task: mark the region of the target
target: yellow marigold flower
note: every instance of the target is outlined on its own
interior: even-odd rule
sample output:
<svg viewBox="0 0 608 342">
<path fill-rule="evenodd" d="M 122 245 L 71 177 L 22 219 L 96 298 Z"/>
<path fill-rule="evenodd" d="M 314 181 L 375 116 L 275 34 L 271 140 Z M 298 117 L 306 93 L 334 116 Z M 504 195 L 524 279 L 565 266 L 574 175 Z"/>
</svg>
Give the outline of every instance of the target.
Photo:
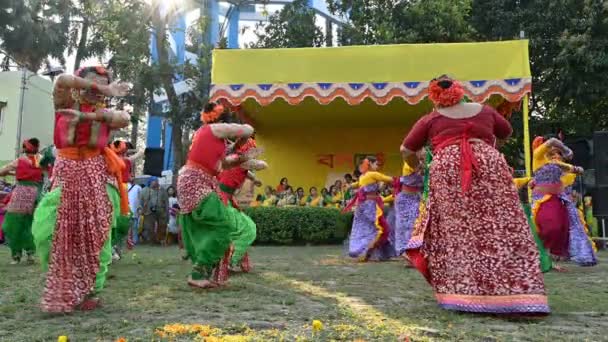
<svg viewBox="0 0 608 342">
<path fill-rule="evenodd" d="M 204 338 L 204 342 L 222 342 L 222 339 L 217 337 L 212 336 L 208 336 Z"/>
<path fill-rule="evenodd" d="M 64 335 L 58 337 L 58 342 L 68 342 L 68 337 Z"/>
<path fill-rule="evenodd" d="M 246 336 L 240 335 L 227 335 L 222 338 L 222 342 L 247 342 L 251 340 L 251 338 Z"/>
<path fill-rule="evenodd" d="M 127 339 L 123 337 L 119 337 L 115 342 L 128 342 L 128 341 Z"/>
<path fill-rule="evenodd" d="M 313 331 L 318 332 L 322 330 L 323 330 L 323 325 L 321 321 L 319 320 L 313 320 L 312 325 Z"/>
</svg>

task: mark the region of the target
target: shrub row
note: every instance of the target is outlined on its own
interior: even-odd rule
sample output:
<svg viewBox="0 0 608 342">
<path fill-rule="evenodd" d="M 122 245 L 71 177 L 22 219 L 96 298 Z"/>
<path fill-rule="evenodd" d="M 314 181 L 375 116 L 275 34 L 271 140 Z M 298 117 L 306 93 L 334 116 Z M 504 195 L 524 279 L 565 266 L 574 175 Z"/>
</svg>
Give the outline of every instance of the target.
<svg viewBox="0 0 608 342">
<path fill-rule="evenodd" d="M 245 208 L 245 213 L 251 217 L 257 226 L 257 236 L 256 243 L 261 244 L 332 244 L 341 243 L 347 236 L 351 226 L 353 217 L 352 213 L 342 214 L 339 209 L 329 208 L 294 207 L 278 208 L 272 207 Z"/>
</svg>

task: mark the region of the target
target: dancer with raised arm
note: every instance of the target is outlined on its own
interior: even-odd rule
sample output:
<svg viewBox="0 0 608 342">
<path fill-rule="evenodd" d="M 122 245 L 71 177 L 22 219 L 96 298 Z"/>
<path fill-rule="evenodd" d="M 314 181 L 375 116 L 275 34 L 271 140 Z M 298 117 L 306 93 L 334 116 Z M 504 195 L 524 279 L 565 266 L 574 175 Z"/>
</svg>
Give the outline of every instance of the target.
<svg viewBox="0 0 608 342">
<path fill-rule="evenodd" d="M 17 183 L 10 196 L 10 199 L 5 209 L 6 213 L 2 225 L 2 230 L 6 236 L 11 253 L 12 260 L 11 264 L 18 264 L 21 260 L 23 253 L 25 253 L 27 258 L 27 262 L 31 264 L 34 260 L 35 248 L 32 233 L 32 228 L 33 214 L 41 192 L 43 184 L 43 171 L 40 166 L 39 145 L 39 141 L 36 137 L 23 142 L 22 149 L 24 155 L 0 169 L 0 176 L 5 176 L 15 172 Z"/>
<path fill-rule="evenodd" d="M 230 138 L 239 138 L 235 148 L 246 141 L 253 133 L 253 129 L 250 125 L 230 124 L 229 114 L 224 112 L 223 106 L 213 103 L 206 105 L 202 114 L 203 126 L 195 132 L 186 165 L 180 170 L 177 184 L 178 199 L 180 210 L 179 221 L 182 228 L 182 237 L 185 248 L 194 265 L 192 273 L 188 280 L 190 286 L 204 289 L 215 288 L 224 284 L 227 279 L 228 265 L 219 265 L 222 258 L 229 254 L 229 248 L 232 241 L 230 236 L 235 230 L 228 216 L 228 210 L 219 197 L 219 186 L 217 177 L 222 169 L 228 169 L 239 165 L 251 158 L 246 154 L 239 154 L 227 153 L 227 143 Z"/>
<path fill-rule="evenodd" d="M 352 186 L 358 188 L 357 194 L 344 209 L 343 212 L 348 212 L 356 205 L 352 227 L 349 239 L 349 256 L 363 262 L 370 260 L 377 261 L 388 260 L 394 256 L 394 249 L 389 240 L 390 230 L 387 219 L 384 212 L 384 203 L 380 193 L 380 183 L 392 184 L 393 178 L 377 171 L 379 167 L 378 161 L 375 157 L 369 156 L 362 161 L 359 170 L 361 174 L 358 181 L 352 184 Z"/>
<path fill-rule="evenodd" d="M 130 142 L 116 140 L 108 145 L 122 160 L 125 165 L 122 175 L 122 183 L 120 186 L 126 188 L 127 194 L 130 190 L 128 184 L 132 181 L 133 175 L 132 177 L 133 164 L 144 157 L 144 148 L 130 155 L 128 155 Z M 126 237 L 128 236 L 133 221 L 132 217 L 137 214 L 130 211 L 128 215 L 121 215 L 112 233 L 113 260 L 116 261 L 120 260 L 121 256 L 121 245 Z M 133 243 L 130 238 L 126 245 L 132 249 Z"/>
<path fill-rule="evenodd" d="M 267 166 L 265 162 L 258 160 L 250 160 L 231 169 L 223 170 L 219 175 L 219 180 L 220 196 L 223 202 L 227 207 L 229 219 L 233 222 L 232 224 L 236 229 L 231 235 L 232 242 L 230 264 L 231 271 L 235 271 L 240 270 L 246 273 L 250 271 L 252 266 L 248 255 L 247 250 L 255 240 L 257 232 L 255 224 L 251 218 L 241 211 L 235 200 L 235 194 L 243 185 L 247 179 L 251 180 L 255 185 L 260 186 L 261 184 L 255 177 L 254 171 L 264 170 Z M 254 138 L 249 138 L 247 142 L 235 151 L 241 155 L 256 148 L 256 144 Z"/>
<path fill-rule="evenodd" d="M 533 143 L 533 168 L 534 174 L 532 182 L 533 194 L 532 212 L 535 224 L 538 229 L 539 236 L 544 243 L 544 247 L 558 260 L 571 260 L 581 266 L 592 266 L 597 263 L 593 243 L 587 233 L 584 219 L 572 199 L 568 191 L 577 174 L 583 174 L 583 169 L 563 162 L 564 160 L 572 158 L 572 151 L 556 138 L 551 138 L 546 141 L 541 137 L 537 137 Z"/>
<path fill-rule="evenodd" d="M 99 66 L 82 68 L 73 75 L 60 75 L 55 84 L 53 95 L 55 108 L 54 144 L 57 149 L 57 155 L 53 169 L 53 180 L 51 190 L 41 201 L 34 215 L 33 236 L 43 267 L 48 269 L 42 300 L 42 311 L 64 313 L 76 310 L 93 310 L 100 304 L 97 295 L 104 285 L 111 258 L 111 231 L 119 216 L 129 214 L 127 194 L 121 186 L 124 163 L 107 145 L 112 131 L 125 127 L 131 122 L 128 112 L 106 109 L 106 96 L 125 96 L 129 90 L 125 84 L 113 82 L 111 76 L 105 68 Z"/>
<path fill-rule="evenodd" d="M 401 152 L 411 166 L 417 163 L 416 152 L 430 141 L 433 149 L 433 160 L 430 170 L 430 188 L 427 209 L 424 218 L 416 227 L 407 247 L 407 254 L 412 263 L 425 277 L 432 286 L 439 305 L 445 309 L 469 312 L 507 314 L 548 314 L 549 309 L 539 262 L 539 256 L 513 182 L 510 169 L 503 156 L 494 146 L 496 139 L 506 139 L 512 132 L 510 124 L 491 107 L 475 103 L 464 103 L 464 90 L 458 82 L 446 76 L 430 81 L 429 98 L 434 102 L 436 109 L 418 121 L 403 142 Z"/>
</svg>

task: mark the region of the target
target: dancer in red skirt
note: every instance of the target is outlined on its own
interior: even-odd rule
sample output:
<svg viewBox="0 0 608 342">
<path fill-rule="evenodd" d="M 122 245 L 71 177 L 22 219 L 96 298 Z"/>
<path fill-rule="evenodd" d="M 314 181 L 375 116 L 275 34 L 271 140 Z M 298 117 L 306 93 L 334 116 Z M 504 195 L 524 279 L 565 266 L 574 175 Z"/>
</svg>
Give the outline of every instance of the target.
<svg viewBox="0 0 608 342">
<path fill-rule="evenodd" d="M 430 82 L 429 97 L 436 105 L 436 110 L 419 120 L 400 146 L 405 159 L 413 166 L 416 161 L 415 152 L 420 150 L 429 140 L 433 148 L 433 160 L 430 171 L 430 190 L 426 215 L 416 227 L 407 247 L 408 256 L 433 287 L 438 303 L 445 309 L 469 312 L 507 314 L 547 314 L 549 310 L 538 253 L 512 179 L 511 171 L 504 158 L 494 147 L 495 139 L 506 139 L 512 132 L 510 124 L 491 107 L 473 103 L 463 103 L 464 91 L 460 84 L 445 75 Z"/>
<path fill-rule="evenodd" d="M 54 144 L 57 149 L 57 156 L 53 169 L 52 189 L 42 199 L 35 212 L 32 230 L 37 253 L 40 257 L 43 268 L 48 269 L 41 305 L 43 311 L 57 313 L 71 312 L 77 309 L 92 310 L 98 306 L 99 301 L 96 295 L 103 288 L 111 258 L 111 232 L 120 217 L 129 214 L 129 205 L 125 187 L 121 187 L 124 163 L 107 145 L 113 130 L 125 127 L 130 123 L 130 115 L 123 111 L 106 109 L 106 96 L 125 96 L 129 88 L 124 84 L 112 82 L 110 73 L 104 67 L 87 67 L 79 69 L 74 75 L 61 75 L 56 81 L 53 94 L 55 109 Z"/>
</svg>

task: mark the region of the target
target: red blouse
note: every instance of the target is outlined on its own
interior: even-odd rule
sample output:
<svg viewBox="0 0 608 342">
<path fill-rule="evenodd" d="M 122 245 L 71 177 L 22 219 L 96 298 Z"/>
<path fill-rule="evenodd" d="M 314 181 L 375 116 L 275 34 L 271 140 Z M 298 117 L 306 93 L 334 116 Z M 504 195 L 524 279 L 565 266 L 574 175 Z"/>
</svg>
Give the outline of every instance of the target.
<svg viewBox="0 0 608 342">
<path fill-rule="evenodd" d="M 18 158 L 18 162 L 16 170 L 16 179 L 20 181 L 43 182 L 43 172 L 41 168 L 36 166 L 26 157 Z"/>
<path fill-rule="evenodd" d="M 470 138 L 480 139 L 493 146 L 495 142 L 495 138 L 502 139 L 508 138 L 512 132 L 512 128 L 509 122 L 492 107 L 484 105 L 479 113 L 472 117 L 463 119 L 457 119 L 449 118 L 435 111 L 423 117 L 417 122 L 403 141 L 403 146 L 411 151 L 418 151 L 425 145 L 427 141 L 431 141 L 434 148 L 442 141 L 451 138 L 459 137 L 465 134 Z"/>
<path fill-rule="evenodd" d="M 220 183 L 230 188 L 235 190 L 239 188 L 243 185 L 247 178 L 248 170 L 244 169 L 241 167 L 236 167 L 221 171 L 218 177 Z"/>
<path fill-rule="evenodd" d="M 70 147 L 87 147 L 103 149 L 108 144 L 111 129 L 107 124 L 97 121 L 86 121 L 80 122 L 69 116 L 57 113 L 55 115 L 54 140 L 54 145 L 59 149 Z M 76 109 L 82 112 L 94 112 L 96 109 L 93 105 L 81 104 Z"/>
<path fill-rule="evenodd" d="M 197 130 L 193 138 L 191 147 L 188 156 L 188 161 L 202 168 L 216 176 L 220 165 L 220 164 L 226 153 L 226 145 L 224 139 L 216 137 L 211 129 L 210 125 L 205 125 Z"/>
</svg>

